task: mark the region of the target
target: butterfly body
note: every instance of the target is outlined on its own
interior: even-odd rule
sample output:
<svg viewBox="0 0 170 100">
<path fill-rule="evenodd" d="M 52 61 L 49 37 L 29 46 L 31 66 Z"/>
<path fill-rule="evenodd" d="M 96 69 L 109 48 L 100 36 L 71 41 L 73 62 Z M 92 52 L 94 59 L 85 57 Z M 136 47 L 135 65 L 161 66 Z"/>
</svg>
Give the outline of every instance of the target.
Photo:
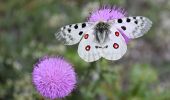
<svg viewBox="0 0 170 100">
<path fill-rule="evenodd" d="M 63 42 L 64 44 L 68 45 L 72 45 L 77 43 L 80 42 L 78 48 L 78 53 L 80 57 L 84 60 L 88 62 L 92 62 L 97 60 L 101 58 L 101 57 L 105 58 L 109 60 L 117 60 L 121 58 L 126 52 L 127 48 L 127 45 L 124 36 L 128 37 L 130 39 L 141 37 L 143 35 L 149 30 L 152 25 L 152 23 L 148 18 L 140 16 L 136 16 L 138 17 L 127 17 L 119 19 L 116 19 L 108 21 L 90 22 L 80 23 L 69 25 L 66 26 L 61 28 L 61 30 L 57 33 L 56 34 L 57 39 Z"/>
<path fill-rule="evenodd" d="M 95 39 L 97 43 L 98 42 L 100 44 L 104 44 L 107 40 L 108 39 L 108 35 L 111 33 L 110 30 L 110 25 L 106 22 L 100 22 L 96 24 L 94 28 Z"/>
</svg>

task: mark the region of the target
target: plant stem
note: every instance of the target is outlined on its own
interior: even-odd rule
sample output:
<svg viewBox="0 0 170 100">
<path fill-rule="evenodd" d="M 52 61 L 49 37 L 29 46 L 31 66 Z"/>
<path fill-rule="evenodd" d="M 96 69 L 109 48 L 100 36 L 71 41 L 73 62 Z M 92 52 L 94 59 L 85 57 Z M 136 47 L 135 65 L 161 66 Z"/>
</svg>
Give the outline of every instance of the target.
<svg viewBox="0 0 170 100">
<path fill-rule="evenodd" d="M 101 0 L 99 0 L 100 6 L 101 7 L 102 7 L 103 1 Z"/>
</svg>

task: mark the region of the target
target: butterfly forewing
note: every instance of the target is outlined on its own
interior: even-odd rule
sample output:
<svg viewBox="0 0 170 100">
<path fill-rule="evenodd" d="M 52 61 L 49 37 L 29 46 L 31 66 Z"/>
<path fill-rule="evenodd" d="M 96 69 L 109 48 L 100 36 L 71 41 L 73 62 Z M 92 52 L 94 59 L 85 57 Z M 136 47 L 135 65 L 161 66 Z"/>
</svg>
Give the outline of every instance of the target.
<svg viewBox="0 0 170 100">
<path fill-rule="evenodd" d="M 67 25 L 61 28 L 60 31 L 55 34 L 56 38 L 60 41 L 64 43 L 66 45 L 73 45 L 79 42 L 82 37 L 87 30 L 88 32 L 89 28 L 91 28 L 93 25 L 94 24 L 89 22 L 85 22 L 83 23 L 79 23 L 75 24 Z"/>
<path fill-rule="evenodd" d="M 137 17 L 127 17 L 119 19 L 115 19 L 113 23 L 113 26 L 118 29 L 118 30 L 122 32 L 129 38 L 134 39 L 132 38 L 137 38 L 142 36 L 151 28 L 152 24 L 152 23 L 148 18 L 140 16 L 135 16 Z"/>
</svg>

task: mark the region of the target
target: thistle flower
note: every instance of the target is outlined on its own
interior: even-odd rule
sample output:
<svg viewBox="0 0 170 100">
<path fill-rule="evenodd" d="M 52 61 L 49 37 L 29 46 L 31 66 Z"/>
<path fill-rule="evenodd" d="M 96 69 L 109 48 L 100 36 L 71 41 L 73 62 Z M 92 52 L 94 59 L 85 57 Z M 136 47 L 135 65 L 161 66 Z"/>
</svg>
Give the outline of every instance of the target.
<svg viewBox="0 0 170 100">
<path fill-rule="evenodd" d="M 47 98 L 53 99 L 58 98 L 62 98 L 70 94 L 74 88 L 76 83 L 76 75 L 73 68 L 72 68 L 71 64 L 66 61 L 62 58 L 58 57 L 42 57 L 34 66 L 34 67 L 32 75 L 32 80 L 35 87 L 39 93 L 43 96 Z"/>
<path fill-rule="evenodd" d="M 111 7 L 112 6 L 104 6 L 92 12 L 91 13 L 87 20 L 90 22 L 103 21 L 107 21 L 115 19 L 122 18 L 127 16 L 127 12 L 123 9 L 115 6 Z M 124 38 L 126 42 L 127 43 L 128 43 L 130 39 L 124 34 L 126 33 L 121 32 L 121 33 Z"/>
<path fill-rule="evenodd" d="M 89 17 L 88 18 L 89 23 L 90 22 L 103 21 L 107 21 L 115 19 L 122 18 L 126 16 L 127 16 L 127 14 L 125 10 L 121 8 L 114 6 L 113 7 L 109 6 L 104 6 L 92 12 L 91 13 Z"/>
</svg>

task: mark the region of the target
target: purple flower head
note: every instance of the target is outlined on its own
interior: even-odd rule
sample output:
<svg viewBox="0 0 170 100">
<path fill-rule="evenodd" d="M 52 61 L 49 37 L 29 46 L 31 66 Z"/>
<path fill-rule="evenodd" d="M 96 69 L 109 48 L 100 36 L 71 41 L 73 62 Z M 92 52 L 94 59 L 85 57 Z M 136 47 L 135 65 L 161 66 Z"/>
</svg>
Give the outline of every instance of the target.
<svg viewBox="0 0 170 100">
<path fill-rule="evenodd" d="M 71 64 L 66 61 L 62 58 L 58 57 L 46 57 L 48 56 L 41 58 L 34 66 L 33 72 L 32 75 L 32 80 L 35 87 L 39 93 L 43 96 L 47 98 L 53 99 L 58 98 L 62 98 L 70 94 L 75 87 L 76 81 L 76 74 L 73 69 Z"/>
<path fill-rule="evenodd" d="M 107 21 L 120 18 L 126 17 L 127 15 L 126 11 L 124 9 L 114 6 L 110 7 L 112 6 L 104 6 L 92 12 L 90 16 L 88 18 L 89 23 L 90 22 L 103 21 Z"/>
<path fill-rule="evenodd" d="M 110 7 L 112 6 L 105 6 L 101 7 L 101 8 L 96 10 L 92 12 L 91 13 L 87 20 L 90 22 L 105 21 L 107 21 L 115 19 L 122 18 L 127 16 L 127 12 L 123 9 L 119 7 L 114 6 Z M 127 43 L 128 43 L 130 39 L 124 34 L 126 33 L 121 32 L 121 33 L 124 38 L 126 42 Z"/>
</svg>

